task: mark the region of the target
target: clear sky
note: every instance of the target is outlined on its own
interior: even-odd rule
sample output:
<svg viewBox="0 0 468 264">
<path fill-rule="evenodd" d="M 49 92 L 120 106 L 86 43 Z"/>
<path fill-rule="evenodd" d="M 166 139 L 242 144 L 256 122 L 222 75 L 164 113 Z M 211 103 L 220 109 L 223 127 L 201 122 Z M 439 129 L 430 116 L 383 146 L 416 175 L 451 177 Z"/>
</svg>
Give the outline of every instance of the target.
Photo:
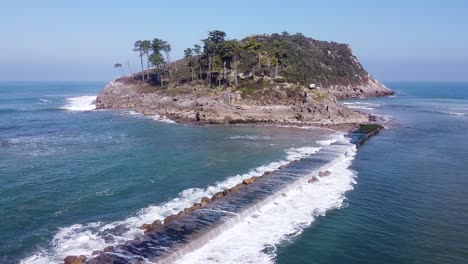
<svg viewBox="0 0 468 264">
<path fill-rule="evenodd" d="M 108 81 L 118 74 L 112 65 L 117 62 L 124 64 L 128 59 L 134 72 L 139 66 L 137 54 L 131 51 L 135 40 L 158 37 L 169 41 L 173 46 L 173 57 L 180 58 L 185 48 L 190 47 L 206 36 L 209 30 L 217 29 L 225 31 L 229 38 L 242 38 L 246 35 L 287 31 L 291 33 L 300 32 L 307 36 L 322 40 L 348 43 L 369 72 L 379 79 L 386 81 L 468 81 L 468 1 L 461 0 L 427 1 L 412 0 L 372 1 L 357 0 L 351 1 L 293 1 L 258 0 L 214 1 L 159 1 L 153 0 L 127 1 L 83 0 L 75 1 L 29 0 L 5 0 L 0 3 L 0 80 L 89 80 Z"/>
</svg>

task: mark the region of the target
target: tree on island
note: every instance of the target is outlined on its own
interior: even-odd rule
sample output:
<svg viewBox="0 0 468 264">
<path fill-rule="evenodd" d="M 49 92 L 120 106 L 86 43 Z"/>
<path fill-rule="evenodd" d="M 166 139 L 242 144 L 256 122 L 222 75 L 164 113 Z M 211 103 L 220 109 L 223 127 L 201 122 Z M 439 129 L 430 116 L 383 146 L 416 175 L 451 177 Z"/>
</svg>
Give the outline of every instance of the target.
<svg viewBox="0 0 468 264">
<path fill-rule="evenodd" d="M 114 66 L 114 68 L 120 68 L 122 75 L 125 75 L 124 71 L 122 67 L 122 64 L 118 63 L 115 63 Z"/>
<path fill-rule="evenodd" d="M 201 59 L 202 49 L 200 45 L 196 44 L 195 43 L 193 50 L 195 54 L 197 57 L 197 59 L 199 67 L 199 79 L 202 80 L 202 64 Z"/>
<path fill-rule="evenodd" d="M 151 50 L 151 41 L 147 40 L 143 40 L 141 44 L 141 48 L 143 53 L 144 53 L 146 57 L 146 61 L 147 67 L 146 66 L 147 72 L 146 70 L 147 75 L 147 79 L 149 79 L 150 62 L 149 58 L 150 54 L 149 54 Z M 142 73 L 143 75 L 143 72 Z"/>
<path fill-rule="evenodd" d="M 192 83 L 194 80 L 194 68 L 193 53 L 193 49 L 189 48 L 188 48 L 184 50 L 184 59 L 185 57 L 188 61 L 188 65 L 191 69 L 191 75 Z"/>
<path fill-rule="evenodd" d="M 225 41 L 226 33 L 222 31 L 218 30 L 212 30 L 214 31 L 209 31 L 207 39 L 201 40 L 204 44 L 204 56 L 206 56 L 208 60 L 208 71 L 207 75 L 209 76 L 209 80 L 210 86 L 212 83 L 214 66 L 215 66 L 216 59 L 219 55 L 219 51 L 222 44 Z"/>
<path fill-rule="evenodd" d="M 143 41 L 141 40 L 139 40 L 134 43 L 134 47 L 133 51 L 138 52 L 139 52 L 139 55 L 141 63 L 142 79 L 144 82 L 145 80 L 144 70 L 143 59 L 144 52 L 143 49 Z"/>
</svg>

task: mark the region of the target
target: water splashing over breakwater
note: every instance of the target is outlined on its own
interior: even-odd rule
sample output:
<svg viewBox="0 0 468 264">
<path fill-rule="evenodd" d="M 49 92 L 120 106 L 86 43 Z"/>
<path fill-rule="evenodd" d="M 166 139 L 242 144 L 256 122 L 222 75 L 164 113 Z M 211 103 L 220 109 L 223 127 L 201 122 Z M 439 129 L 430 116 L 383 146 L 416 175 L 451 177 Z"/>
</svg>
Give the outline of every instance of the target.
<svg viewBox="0 0 468 264">
<path fill-rule="evenodd" d="M 142 236 L 118 246 L 111 250 L 87 261 L 87 263 L 132 263 L 150 261 L 158 263 L 172 263 L 189 253 L 201 247 L 211 240 L 221 235 L 224 231 L 229 229 L 241 222 L 247 217 L 272 202 L 284 193 L 297 188 L 305 182 L 312 176 L 318 175 L 320 171 L 324 171 L 341 161 L 353 155 L 355 148 L 368 138 L 370 134 L 351 134 L 346 138 L 321 149 L 316 155 L 302 159 L 298 162 L 294 163 L 287 167 L 272 173 L 268 176 L 260 179 L 247 187 L 237 191 L 235 195 L 229 195 L 208 205 L 164 226 L 161 230 L 150 232 Z"/>
</svg>

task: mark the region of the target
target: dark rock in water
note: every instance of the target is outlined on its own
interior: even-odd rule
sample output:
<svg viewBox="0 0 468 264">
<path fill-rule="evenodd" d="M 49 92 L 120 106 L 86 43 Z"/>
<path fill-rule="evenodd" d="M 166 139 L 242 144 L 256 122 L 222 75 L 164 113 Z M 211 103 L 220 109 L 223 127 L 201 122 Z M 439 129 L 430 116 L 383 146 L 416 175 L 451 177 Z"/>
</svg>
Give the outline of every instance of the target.
<svg viewBox="0 0 468 264">
<path fill-rule="evenodd" d="M 96 250 L 92 252 L 91 255 L 94 255 L 92 256 L 97 255 L 98 255 L 104 252 L 101 250 Z"/>
<path fill-rule="evenodd" d="M 319 174 L 320 177 L 323 177 L 331 175 L 331 172 L 327 170 L 325 171 L 320 171 Z"/>
<path fill-rule="evenodd" d="M 211 199 L 207 197 L 203 197 L 201 200 L 201 205 L 202 207 L 210 203 L 211 203 Z"/>
<path fill-rule="evenodd" d="M 243 184 L 247 184 L 245 185 L 251 184 L 255 182 L 256 181 L 251 178 L 248 179 L 244 179 L 243 182 Z"/>
<path fill-rule="evenodd" d="M 153 231 L 160 231 L 163 226 L 162 222 L 160 220 L 156 220 L 151 224 L 142 224 L 144 225 L 140 226 L 140 229 L 144 229 L 145 231 L 145 233 Z"/>
<path fill-rule="evenodd" d="M 109 246 L 105 248 L 104 247 L 103 251 L 106 252 L 112 251 L 114 248 L 114 246 Z"/>
<path fill-rule="evenodd" d="M 223 197 L 224 197 L 224 196 L 223 192 L 219 192 L 215 194 L 214 194 L 212 198 L 210 199 L 213 201 L 214 201 Z"/>
<path fill-rule="evenodd" d="M 64 259 L 64 263 L 67 264 L 80 264 L 85 263 L 86 259 L 86 257 L 82 255 L 78 256 L 68 256 Z"/>
<path fill-rule="evenodd" d="M 310 183 L 313 183 L 319 181 L 317 178 L 313 177 L 311 178 L 306 182 Z"/>
</svg>

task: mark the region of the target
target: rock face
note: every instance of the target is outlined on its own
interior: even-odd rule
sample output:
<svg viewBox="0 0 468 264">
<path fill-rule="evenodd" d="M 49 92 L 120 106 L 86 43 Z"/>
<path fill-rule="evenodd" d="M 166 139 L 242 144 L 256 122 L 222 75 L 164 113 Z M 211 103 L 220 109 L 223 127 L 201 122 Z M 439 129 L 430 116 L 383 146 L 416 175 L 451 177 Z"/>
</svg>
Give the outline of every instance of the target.
<svg viewBox="0 0 468 264">
<path fill-rule="evenodd" d="M 340 99 L 358 97 L 358 98 L 369 97 L 377 97 L 393 95 L 394 92 L 378 81 L 373 78 L 369 75 L 367 81 L 361 84 L 355 85 L 347 85 L 349 86 L 341 85 L 334 85 L 330 86 L 329 91 L 338 98 Z"/>
<path fill-rule="evenodd" d="M 273 87 L 271 91 L 272 96 L 267 98 L 249 98 L 236 91 L 229 92 L 200 87 L 179 87 L 172 89 L 178 94 L 170 94 L 174 91 L 159 89 L 140 82 L 117 79 L 106 86 L 96 99 L 96 108 L 101 109 L 128 109 L 148 115 L 152 115 L 170 119 L 181 122 L 190 122 L 220 124 L 231 123 L 252 123 L 259 122 L 282 123 L 305 125 L 325 125 L 349 123 L 363 123 L 368 122 L 368 116 L 361 113 L 355 112 L 339 103 L 336 97 L 328 92 L 311 91 L 307 88 L 299 87 L 294 87 L 290 84 L 283 84 Z M 295 96 L 287 95 L 290 89 L 295 91 Z M 366 88 L 367 94 L 372 94 L 371 88 Z M 336 88 L 337 94 L 346 93 Z"/>
</svg>

